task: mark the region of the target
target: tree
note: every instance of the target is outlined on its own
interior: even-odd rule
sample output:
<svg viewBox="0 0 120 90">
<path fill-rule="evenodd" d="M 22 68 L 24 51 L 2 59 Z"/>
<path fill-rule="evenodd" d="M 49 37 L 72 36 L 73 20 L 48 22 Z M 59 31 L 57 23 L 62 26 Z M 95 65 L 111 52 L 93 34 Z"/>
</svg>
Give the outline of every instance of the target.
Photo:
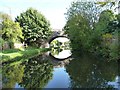
<svg viewBox="0 0 120 90">
<path fill-rule="evenodd" d="M 4 44 L 4 40 L 2 38 L 2 25 L 3 27 L 2 22 L 4 21 L 10 19 L 8 20 L 12 20 L 10 16 L 8 14 L 1 12 L 0 13 L 0 43 L 2 47 Z"/>
<path fill-rule="evenodd" d="M 98 33 L 96 35 L 100 37 L 101 37 L 101 41 L 99 45 L 96 45 L 100 47 L 98 50 L 98 52 L 101 52 L 102 56 L 106 57 L 110 59 L 117 59 L 118 57 L 118 44 L 116 36 L 117 38 L 117 34 L 119 30 L 117 17 L 115 15 L 111 10 L 103 10 L 105 11 L 101 12 L 100 17 L 98 23 L 96 23 L 94 30 L 96 31 L 93 31 Z M 100 35 L 97 35 L 98 34 Z"/>
<path fill-rule="evenodd" d="M 77 1 L 72 3 L 70 7 L 67 11 L 66 16 L 67 20 L 68 20 L 78 14 L 79 14 L 88 20 L 91 27 L 95 24 L 94 23 L 98 20 L 98 17 L 101 11 L 100 7 L 96 6 L 98 5 L 94 3 L 96 2 L 84 2 L 77 0 Z"/>
<path fill-rule="evenodd" d="M 89 51 L 91 51 L 90 48 L 91 50 L 91 46 L 92 48 L 94 44 L 93 43 L 91 39 L 92 39 L 92 35 L 90 34 L 93 34 L 94 31 L 93 30 L 95 22 L 97 22 L 99 18 L 100 17 L 98 17 L 101 11 L 100 7 L 99 7 L 93 2 L 87 2 L 75 1 L 77 2 L 73 2 L 68 10 L 66 14 L 67 16 L 67 22 L 64 28 L 66 34 L 68 34 L 68 38 L 69 37 L 71 41 L 71 45 L 72 49 L 78 49 L 76 50 L 80 49 L 79 50 L 85 49 Z"/>
<path fill-rule="evenodd" d="M 32 8 L 30 8 L 25 12 L 21 13 L 20 16 L 17 16 L 16 21 L 17 22 L 19 22 L 21 27 L 22 27 L 22 30 L 25 42 L 29 45 L 36 44 L 38 46 L 40 46 L 44 40 L 48 39 L 51 33 L 51 30 L 49 21 L 47 21 L 45 17 L 41 13 L 36 10 Z"/>
<path fill-rule="evenodd" d="M 64 50 L 63 49 L 62 47 L 61 49 L 62 44 L 63 43 L 58 41 L 60 40 L 54 40 L 50 43 L 51 53 L 53 56 L 57 55 Z"/>
<path fill-rule="evenodd" d="M 88 41 L 89 37 L 89 33 L 91 32 L 91 28 L 90 28 L 88 20 L 84 18 L 84 17 L 79 14 L 80 15 L 77 15 L 68 20 L 65 27 L 64 28 L 66 34 L 67 32 L 69 39 L 70 37 L 71 45 L 72 49 L 75 50 L 79 50 L 86 47 L 87 48 L 89 48 L 88 42 L 90 41 Z"/>
<path fill-rule="evenodd" d="M 113 37 L 113 42 L 110 46 L 110 55 L 111 59 L 118 60 L 120 59 L 120 14 L 116 15 L 117 19 L 114 21 L 113 22 L 110 26 L 109 28 L 110 28 L 115 31 L 112 33 Z"/>
<path fill-rule="evenodd" d="M 4 40 L 9 42 L 10 44 L 10 48 L 13 48 L 13 43 L 20 41 L 22 40 L 20 39 L 23 39 L 21 27 L 20 28 L 19 23 L 13 21 L 8 19 L 7 19 L 3 21 L 2 24 L 2 37 Z"/>
<path fill-rule="evenodd" d="M 106 0 L 102 1 L 99 1 L 95 3 L 98 4 L 100 6 L 106 8 L 104 9 L 114 10 L 115 11 L 120 8 L 120 6 L 117 5 L 120 3 L 120 1 L 118 0 Z"/>
<path fill-rule="evenodd" d="M 102 35 L 103 34 L 106 33 L 110 33 L 114 32 L 111 28 L 111 30 L 107 28 L 111 26 L 109 25 L 113 23 L 112 22 L 115 20 L 115 16 L 114 13 L 110 10 L 105 10 L 101 12 L 98 23 L 95 24 L 95 30 L 99 30 L 97 29 L 101 30 Z"/>
<path fill-rule="evenodd" d="M 19 23 L 12 21 L 11 17 L 7 14 L 1 12 L 0 15 L 1 24 L 0 22 L 1 29 L 0 27 L 0 33 L 2 37 L 3 40 L 4 38 L 4 40 L 9 42 L 10 48 L 13 48 L 13 43 L 20 41 L 21 41 L 22 38 L 23 40 L 22 32 L 21 27 L 20 29 Z"/>
<path fill-rule="evenodd" d="M 1 22 L 8 19 L 11 20 L 12 20 L 11 16 L 5 13 L 1 12 L 0 13 L 0 22 Z"/>
<path fill-rule="evenodd" d="M 68 9 L 67 14 L 67 22 L 64 28 L 65 34 L 67 34 L 70 39 L 71 43 L 72 50 L 78 50 L 82 51 L 82 50 L 94 53 L 96 56 L 96 54 L 102 56 L 106 57 L 110 59 L 111 57 L 115 59 L 119 57 L 118 56 L 117 53 L 119 52 L 115 46 L 119 46 L 119 44 L 117 44 L 118 39 L 116 37 L 119 35 L 119 20 L 116 19 L 119 19 L 117 15 L 117 18 L 116 15 L 110 10 L 109 9 L 105 10 L 104 9 L 103 7 L 96 7 L 98 6 L 94 3 L 85 2 L 81 2 L 77 1 L 78 2 L 73 2 L 70 8 Z M 96 14 L 93 13 L 95 12 Z M 118 35 L 117 34 L 118 31 Z M 115 44 L 114 42 L 115 40 Z M 102 9 L 99 9 L 100 8 Z"/>
</svg>

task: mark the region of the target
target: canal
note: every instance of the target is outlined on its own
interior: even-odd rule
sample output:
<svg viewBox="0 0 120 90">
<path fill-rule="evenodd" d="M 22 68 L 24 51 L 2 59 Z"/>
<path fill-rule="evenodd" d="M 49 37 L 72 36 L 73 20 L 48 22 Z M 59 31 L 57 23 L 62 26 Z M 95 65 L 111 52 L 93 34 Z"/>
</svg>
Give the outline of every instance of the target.
<svg viewBox="0 0 120 90">
<path fill-rule="evenodd" d="M 71 52 L 71 50 L 69 47 L 69 51 L 65 45 L 65 49 L 59 50 L 55 47 L 56 48 L 51 49 L 51 51 L 47 52 L 29 59 L 22 63 L 18 64 L 12 64 L 14 65 L 9 64 L 3 66 L 2 69 L 2 82 L 3 88 L 22 88 L 26 90 L 26 89 L 35 88 L 111 88 L 111 89 L 115 88 L 116 90 L 120 90 L 120 71 L 118 67 L 120 65 L 118 61 L 114 61 L 106 60 L 100 57 L 97 57 L 91 54 L 87 53 L 81 53 L 78 51 Z M 60 42 L 59 44 L 59 49 L 61 49 L 60 46 L 63 46 Z M 51 45 L 52 47 L 55 45 Z"/>
</svg>

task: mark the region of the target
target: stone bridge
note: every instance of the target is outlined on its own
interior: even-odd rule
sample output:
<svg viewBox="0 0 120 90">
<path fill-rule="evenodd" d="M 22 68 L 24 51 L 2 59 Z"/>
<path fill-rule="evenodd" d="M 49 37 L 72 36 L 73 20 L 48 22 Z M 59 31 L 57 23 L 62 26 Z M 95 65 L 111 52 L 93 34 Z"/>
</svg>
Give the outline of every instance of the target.
<svg viewBox="0 0 120 90">
<path fill-rule="evenodd" d="M 48 41 L 49 45 L 54 39 L 61 37 L 63 37 L 67 38 L 67 36 L 63 34 L 65 33 L 62 31 L 56 31 L 58 32 L 53 32 L 53 33 L 49 39 Z"/>
<path fill-rule="evenodd" d="M 68 36 L 64 35 L 64 31 L 63 31 L 59 29 L 53 29 L 52 32 L 53 32 L 49 39 L 48 38 L 47 42 L 44 43 L 42 47 L 49 47 L 49 45 L 54 39 L 59 37 L 63 37 L 68 38 L 66 37 Z"/>
</svg>

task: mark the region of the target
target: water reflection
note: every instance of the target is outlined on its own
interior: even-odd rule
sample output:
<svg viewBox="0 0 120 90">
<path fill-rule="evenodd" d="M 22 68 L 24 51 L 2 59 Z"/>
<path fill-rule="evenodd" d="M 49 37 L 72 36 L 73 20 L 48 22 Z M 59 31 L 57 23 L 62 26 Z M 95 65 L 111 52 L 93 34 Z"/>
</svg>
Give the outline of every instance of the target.
<svg viewBox="0 0 120 90">
<path fill-rule="evenodd" d="M 79 57 L 78 56 L 73 59 L 69 64 L 69 65 L 66 66 L 66 69 L 69 74 L 71 78 L 71 88 L 116 88 L 111 85 L 107 82 L 114 81 L 118 73 L 118 67 L 117 62 L 113 61 L 108 62 L 107 60 L 103 60 L 96 58 L 91 55 L 87 54 L 88 55 L 83 55 Z"/>
<path fill-rule="evenodd" d="M 51 80 L 53 75 L 52 73 L 53 69 L 53 65 L 51 64 L 49 60 L 46 60 L 42 57 L 44 56 L 37 56 L 35 57 L 34 57 L 25 62 L 21 63 L 23 64 L 19 64 L 11 65 L 13 66 L 7 65 L 3 66 L 2 71 L 3 69 L 2 76 L 3 74 L 2 80 L 2 84 L 3 84 L 2 88 L 25 88 L 29 89 L 34 88 L 44 88 L 44 87 L 49 81 L 50 80 Z"/>
<path fill-rule="evenodd" d="M 44 87 L 49 81 L 50 80 L 52 79 L 53 73 L 52 75 L 53 68 L 52 64 L 47 60 L 43 60 L 39 57 L 41 56 L 37 56 L 37 57 L 32 58 L 27 62 L 26 62 L 25 66 L 24 75 L 22 79 L 22 82 L 18 84 L 25 88 L 44 88 Z"/>
<path fill-rule="evenodd" d="M 64 50 L 58 53 L 60 54 L 54 56 L 57 58 L 62 59 L 63 57 L 63 59 L 70 56 L 71 54 L 71 50 Z"/>
<path fill-rule="evenodd" d="M 3 79 L 3 88 L 24 88 L 28 89 L 37 88 L 41 89 L 44 88 L 119 88 L 120 86 L 120 71 L 118 67 L 120 66 L 120 62 L 114 61 L 108 61 L 101 58 L 102 57 L 99 58 L 89 54 L 80 54 L 77 52 L 73 52 L 72 54 L 72 58 L 69 58 L 65 60 L 61 61 L 55 60 L 57 59 L 52 58 L 46 54 L 40 55 L 32 58 L 27 61 L 22 63 L 23 64 L 16 64 L 11 66 L 9 65 L 3 66 L 3 73 L 2 71 L 3 76 L 2 81 Z"/>
<path fill-rule="evenodd" d="M 66 69 L 64 67 L 60 67 L 58 68 L 54 68 L 53 77 L 52 81 L 51 79 L 50 81 L 46 86 L 45 88 L 68 88 L 70 84 L 69 79 L 70 81 L 70 78 L 68 74 L 66 73 Z"/>
<path fill-rule="evenodd" d="M 8 66 L 10 65 L 4 66 L 2 68 L 2 88 L 14 88 L 16 83 L 20 83 L 22 80 L 22 78 L 24 74 L 23 75 L 24 71 L 24 65 L 16 64 L 18 65 Z"/>
</svg>

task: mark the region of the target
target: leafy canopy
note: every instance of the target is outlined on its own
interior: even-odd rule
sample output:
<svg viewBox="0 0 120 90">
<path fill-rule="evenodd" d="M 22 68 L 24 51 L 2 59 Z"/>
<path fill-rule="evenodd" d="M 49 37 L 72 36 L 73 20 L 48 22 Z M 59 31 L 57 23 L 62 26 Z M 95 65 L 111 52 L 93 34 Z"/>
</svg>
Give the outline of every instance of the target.
<svg viewBox="0 0 120 90">
<path fill-rule="evenodd" d="M 22 33 L 22 31 L 19 25 L 19 23 L 17 23 L 11 20 L 7 19 L 8 20 L 4 20 L 2 23 L 2 38 L 7 41 L 11 42 L 15 43 L 13 42 L 19 41 L 23 38 Z"/>
<path fill-rule="evenodd" d="M 45 17 L 41 13 L 36 10 L 32 8 L 30 8 L 25 12 L 21 13 L 20 16 L 17 16 L 16 21 L 17 22 L 19 22 L 21 27 L 22 27 L 23 34 L 25 39 L 25 42 L 30 45 L 32 43 L 42 44 L 40 43 L 44 40 L 45 40 L 50 36 L 51 30 L 49 21 L 47 21 Z"/>
<path fill-rule="evenodd" d="M 75 15 L 79 15 L 79 14 L 84 17 L 88 20 L 90 25 L 92 26 L 94 23 L 95 22 L 98 20 L 98 15 L 99 15 L 101 11 L 100 7 L 99 7 L 93 2 L 85 2 L 78 0 L 74 2 L 73 2 L 69 8 L 68 9 L 66 15 L 67 20 L 75 16 Z"/>
</svg>

